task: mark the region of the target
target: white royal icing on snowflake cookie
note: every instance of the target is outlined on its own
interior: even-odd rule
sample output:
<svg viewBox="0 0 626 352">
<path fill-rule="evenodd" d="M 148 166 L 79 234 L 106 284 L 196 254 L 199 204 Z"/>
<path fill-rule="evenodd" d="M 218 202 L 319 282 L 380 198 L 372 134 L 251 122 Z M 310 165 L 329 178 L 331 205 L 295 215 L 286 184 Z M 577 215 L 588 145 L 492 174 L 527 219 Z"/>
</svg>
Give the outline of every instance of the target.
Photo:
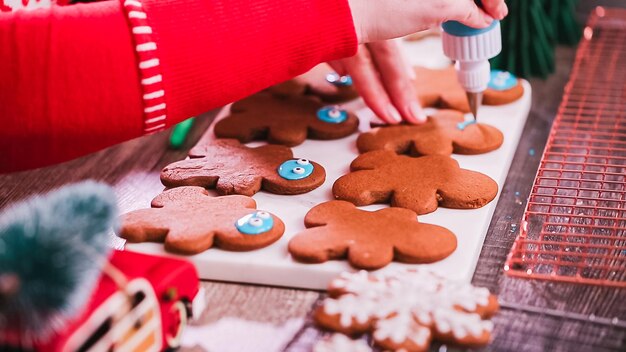
<svg viewBox="0 0 626 352">
<path fill-rule="evenodd" d="M 487 289 L 475 287 L 470 284 L 450 281 L 424 269 L 403 269 L 374 275 L 363 271 L 351 274 L 345 273 L 331 283 L 330 289 L 340 290 L 343 294 L 337 298 L 324 300 L 323 309 L 326 314 L 339 316 L 339 324 L 346 329 L 355 323 L 362 324 L 374 321 L 373 336 L 377 342 L 386 340 L 398 344 L 410 341 L 419 346 L 427 346 L 430 342 L 433 329 L 444 335 L 451 334 L 455 339 L 460 340 L 470 337 L 479 338 L 493 330 L 493 324 L 488 320 L 484 320 L 475 311 L 480 307 L 489 306 L 490 294 Z"/>
<path fill-rule="evenodd" d="M 315 345 L 312 352 L 370 352 L 373 350 L 362 340 L 353 340 L 344 335 L 340 334 L 334 334 L 329 338 L 322 340 Z"/>
<path fill-rule="evenodd" d="M 371 277 L 367 271 L 363 270 L 354 273 L 342 272 L 338 278 L 331 281 L 330 288 L 350 292 L 357 293 L 362 296 L 376 296 L 388 288 L 386 282 Z"/>
<path fill-rule="evenodd" d="M 399 344 L 403 343 L 405 341 L 410 340 L 421 347 L 428 344 L 431 337 L 431 333 L 430 329 L 417 323 L 411 314 L 399 314 L 390 318 L 378 320 L 376 326 L 374 333 L 374 338 L 378 341 L 382 341 L 388 339 L 394 343 Z"/>
</svg>

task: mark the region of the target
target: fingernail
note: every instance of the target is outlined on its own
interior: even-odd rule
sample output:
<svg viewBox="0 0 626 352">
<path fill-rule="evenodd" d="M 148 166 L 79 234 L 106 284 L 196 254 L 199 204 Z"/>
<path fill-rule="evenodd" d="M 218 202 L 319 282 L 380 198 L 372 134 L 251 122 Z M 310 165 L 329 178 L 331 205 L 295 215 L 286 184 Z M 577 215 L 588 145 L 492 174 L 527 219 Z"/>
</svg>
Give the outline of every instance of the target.
<svg viewBox="0 0 626 352">
<path fill-rule="evenodd" d="M 397 110 L 393 105 L 388 105 L 387 109 L 388 115 L 390 118 L 396 122 L 401 122 L 402 120 L 402 118 L 400 114 Z"/>
<path fill-rule="evenodd" d="M 421 106 L 417 101 L 414 101 L 409 104 L 409 111 L 415 120 L 421 123 L 425 122 L 427 118 L 426 115 Z"/>
</svg>

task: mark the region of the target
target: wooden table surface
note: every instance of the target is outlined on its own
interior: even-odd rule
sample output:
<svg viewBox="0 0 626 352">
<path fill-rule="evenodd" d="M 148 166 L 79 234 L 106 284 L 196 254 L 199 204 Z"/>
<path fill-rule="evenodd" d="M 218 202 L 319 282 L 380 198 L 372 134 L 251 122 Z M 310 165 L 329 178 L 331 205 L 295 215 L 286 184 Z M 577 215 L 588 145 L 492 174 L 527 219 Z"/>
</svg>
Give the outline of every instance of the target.
<svg viewBox="0 0 626 352">
<path fill-rule="evenodd" d="M 499 294 L 503 309 L 495 319 L 494 339 L 488 350 L 519 351 L 626 351 L 626 290 L 526 280 L 504 276 L 502 267 L 514 239 L 544 146 L 573 61 L 574 49 L 560 47 L 557 51 L 557 72 L 546 80 L 530 80 L 533 87 L 533 106 L 510 171 L 489 229 L 473 280 L 474 284 L 487 287 L 493 292 Z M 311 323 L 310 313 L 323 296 L 320 292 L 205 281 L 207 308 L 187 331 L 183 351 L 308 351 L 322 335 Z M 166 149 L 168 132 L 141 138 L 68 163 L 38 170 L 0 176 L 0 208 L 31 195 L 45 192 L 65 184 L 87 179 L 101 180 L 114 186 L 119 198 L 121 210 L 148 206 L 150 200 L 163 189 L 159 179 L 160 169 L 169 163 L 183 158 L 209 124 L 216 112 L 210 112 L 198 119 L 184 148 L 178 152 Z"/>
</svg>

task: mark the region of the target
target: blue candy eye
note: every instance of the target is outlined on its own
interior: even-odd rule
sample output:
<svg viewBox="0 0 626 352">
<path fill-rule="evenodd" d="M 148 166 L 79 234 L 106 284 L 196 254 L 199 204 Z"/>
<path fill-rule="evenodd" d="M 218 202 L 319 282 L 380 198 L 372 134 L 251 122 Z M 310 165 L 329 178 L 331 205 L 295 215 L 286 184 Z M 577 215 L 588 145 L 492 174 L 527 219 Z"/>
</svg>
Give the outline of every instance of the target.
<svg viewBox="0 0 626 352">
<path fill-rule="evenodd" d="M 491 76 L 490 81 L 488 87 L 492 89 L 501 91 L 511 89 L 517 85 L 517 78 L 512 74 L 508 72 L 504 71 L 496 70 L 491 71 Z"/>
<path fill-rule="evenodd" d="M 256 235 L 264 233 L 272 229 L 274 224 L 273 217 L 268 213 L 263 211 L 259 211 L 254 213 L 247 215 L 241 218 L 236 221 L 235 225 L 239 232 L 244 234 L 251 235 Z"/>
<path fill-rule="evenodd" d="M 341 123 L 347 120 L 348 115 L 346 111 L 341 109 L 337 106 L 327 106 L 322 108 L 317 111 L 317 117 L 322 121 L 329 123 Z"/>
<path fill-rule="evenodd" d="M 336 86 L 351 86 L 353 82 L 351 76 L 347 75 L 343 76 L 341 76 L 336 73 L 330 73 L 326 75 L 326 81 Z"/>
<path fill-rule="evenodd" d="M 305 178 L 311 175 L 315 167 L 306 159 L 292 159 L 294 160 L 289 160 L 280 165 L 278 169 L 278 172 L 281 177 L 288 180 L 297 180 Z"/>
</svg>

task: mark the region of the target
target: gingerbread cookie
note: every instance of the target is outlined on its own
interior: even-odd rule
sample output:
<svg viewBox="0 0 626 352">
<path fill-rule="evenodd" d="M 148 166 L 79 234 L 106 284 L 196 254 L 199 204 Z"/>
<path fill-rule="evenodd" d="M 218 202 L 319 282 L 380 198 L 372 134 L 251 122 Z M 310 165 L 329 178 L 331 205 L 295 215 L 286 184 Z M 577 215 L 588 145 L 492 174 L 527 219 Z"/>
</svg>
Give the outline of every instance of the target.
<svg viewBox="0 0 626 352">
<path fill-rule="evenodd" d="M 324 328 L 350 335 L 358 335 L 371 332 L 375 344 L 383 350 L 416 352 L 427 351 L 432 340 L 467 347 L 479 347 L 488 345 L 494 325 L 489 319 L 499 310 L 497 298 L 484 288 L 475 287 L 470 284 L 451 281 L 424 269 L 402 269 L 375 275 L 362 271 L 357 273 L 345 273 L 330 283 L 329 290 L 330 295 L 316 311 L 314 316 L 317 324 Z"/>
<path fill-rule="evenodd" d="M 424 107 L 432 107 L 446 109 L 451 109 L 467 113 L 471 112 L 465 91 L 459 83 L 454 66 L 443 69 L 431 69 L 417 66 L 419 67 L 413 67 L 416 75 L 415 86 L 419 100 Z"/>
<path fill-rule="evenodd" d="M 211 197 L 203 187 L 180 187 L 165 191 L 153 199 L 150 209 L 142 209 L 130 212 L 121 217 L 121 227 L 117 235 L 131 242 L 163 242 L 167 251 L 183 254 L 195 254 L 200 253 L 214 246 L 225 250 L 236 251 L 248 251 L 265 247 L 277 241 L 284 232 L 284 224 L 279 218 L 267 212 L 256 210 L 256 202 L 252 198 L 237 195 L 218 197 Z"/>
<path fill-rule="evenodd" d="M 222 138 L 234 138 L 244 143 L 256 140 L 267 140 L 271 143 L 293 146 L 303 143 L 307 138 L 323 140 L 339 139 L 347 136 L 358 130 L 358 118 L 352 113 L 336 106 L 325 106 L 315 98 L 304 96 L 296 96 L 284 99 L 276 98 L 267 93 L 260 93 L 235 103 L 231 107 L 231 113 L 223 119 L 217 122 L 214 127 L 215 135 Z"/>
<path fill-rule="evenodd" d="M 439 206 L 447 208 L 466 209 L 480 208 L 494 199 L 497 194 L 498 186 L 495 181 L 483 174 L 473 171 L 461 169 L 457 161 L 447 156 L 433 155 L 416 158 L 398 154 L 388 150 L 368 152 L 356 158 L 350 166 L 352 172 L 339 178 L 333 185 L 333 193 L 335 198 L 349 201 L 358 206 L 362 206 L 377 203 L 389 203 L 393 206 L 412 210 L 419 214 L 434 212 Z"/>
<path fill-rule="evenodd" d="M 330 66 L 326 64 L 321 64 L 310 70 L 310 71 L 295 78 L 274 86 L 268 89 L 273 95 L 281 97 L 290 97 L 307 94 L 317 96 L 323 101 L 329 103 L 336 103 L 345 102 L 357 98 L 358 94 L 354 88 L 350 76 L 341 76 L 334 72 Z"/>
<path fill-rule="evenodd" d="M 358 209 L 351 203 L 344 201 L 331 201 L 314 206 L 305 217 L 306 230 L 295 235 L 290 241 L 288 247 L 290 253 L 297 260 L 310 263 L 319 263 L 334 259 L 346 258 L 354 268 L 373 270 L 384 267 L 393 260 L 406 263 L 428 263 L 438 261 L 447 257 L 456 249 L 457 242 L 454 234 L 443 227 L 418 222 L 416 213 L 408 209 L 396 208 L 388 208 L 372 212 Z"/>
<path fill-rule="evenodd" d="M 306 159 L 294 159 L 290 148 L 279 145 L 266 145 L 259 147 L 251 148 L 241 144 L 236 140 L 228 139 L 213 140 L 205 145 L 195 147 L 189 152 L 190 159 L 179 161 L 166 166 L 161 173 L 161 181 L 166 187 L 193 186 L 199 186 L 207 188 L 215 188 L 220 195 L 238 194 L 251 196 L 262 189 L 268 192 L 278 194 L 299 194 L 308 192 L 320 186 L 325 181 L 325 169 L 320 165 Z"/>
<path fill-rule="evenodd" d="M 431 155 L 435 154 L 448 155 L 452 153 L 469 155 L 487 153 L 500 147 L 503 141 L 503 134 L 496 128 L 482 123 L 466 124 L 462 113 L 452 110 L 441 110 L 429 117 L 426 123 L 419 125 L 398 125 L 375 128 L 368 132 L 361 134 L 357 140 L 357 146 L 360 153 L 376 150 L 391 150 L 399 154 L 410 154 L 414 156 Z"/>
<path fill-rule="evenodd" d="M 495 106 L 508 104 L 521 98 L 524 93 L 524 89 L 521 80 L 517 79 L 514 75 L 506 71 L 492 70 L 491 73 L 491 79 L 489 83 L 488 88 L 484 93 L 483 100 L 483 104 Z"/>
<path fill-rule="evenodd" d="M 342 334 L 335 333 L 333 335 L 323 339 L 316 343 L 314 347 L 312 352 L 372 352 L 372 349 L 368 346 L 366 342 L 362 340 L 353 340 L 346 336 Z"/>
</svg>

